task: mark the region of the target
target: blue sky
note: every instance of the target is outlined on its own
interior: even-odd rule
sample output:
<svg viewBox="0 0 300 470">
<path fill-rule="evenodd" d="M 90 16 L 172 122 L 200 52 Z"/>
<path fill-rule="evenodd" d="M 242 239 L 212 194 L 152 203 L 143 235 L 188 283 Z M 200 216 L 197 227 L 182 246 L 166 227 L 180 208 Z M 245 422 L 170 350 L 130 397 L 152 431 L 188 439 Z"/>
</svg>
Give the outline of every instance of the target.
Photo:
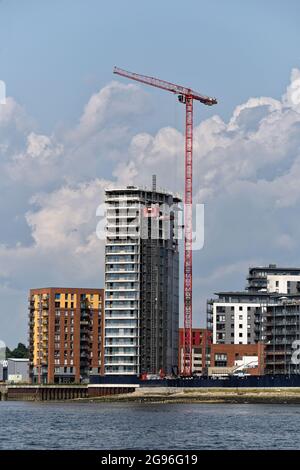
<svg viewBox="0 0 300 470">
<path fill-rule="evenodd" d="M 276 98 L 280 96 L 288 79 L 290 71 L 299 57 L 299 23 L 300 5 L 298 1 L 258 0 L 245 1 L 235 0 L 190 0 L 183 2 L 176 0 L 153 0 L 149 2 L 138 0 L 121 1 L 77 0 L 28 1 L 3 0 L 0 7 L 0 42 L 1 78 L 7 82 L 8 92 L 38 120 L 41 130 L 50 130 L 59 123 L 74 123 L 84 104 L 92 94 L 111 80 L 111 73 L 114 65 L 190 85 L 206 94 L 215 95 L 221 100 L 217 112 L 225 118 L 229 116 L 236 104 L 244 101 L 250 96 L 270 95 Z M 170 97 L 159 92 L 149 91 L 153 96 L 153 106 L 157 108 L 158 117 L 152 125 L 156 129 L 170 122 Z M 200 109 L 197 115 L 200 119 Z"/>
<path fill-rule="evenodd" d="M 190 86 L 201 93 L 218 97 L 219 105 L 211 109 L 195 105 L 195 198 L 206 206 L 205 247 L 195 255 L 195 325 L 205 324 L 205 300 L 217 290 L 243 288 L 248 264 L 274 262 L 299 266 L 298 241 L 300 233 L 298 218 L 300 163 L 300 86 L 299 21 L 300 5 L 299 1 L 255 0 L 165 1 L 35 0 L 1 0 L 0 5 L 0 79 L 6 82 L 8 102 L 0 107 L 0 300 L 0 337 L 12 346 L 26 338 L 28 288 L 48 285 L 103 286 L 103 244 L 95 240 L 96 206 L 103 201 L 103 189 L 114 182 L 149 183 L 154 171 L 162 185 L 182 192 L 183 135 L 184 109 L 173 96 L 162 91 L 136 85 L 112 74 L 113 65 Z"/>
</svg>

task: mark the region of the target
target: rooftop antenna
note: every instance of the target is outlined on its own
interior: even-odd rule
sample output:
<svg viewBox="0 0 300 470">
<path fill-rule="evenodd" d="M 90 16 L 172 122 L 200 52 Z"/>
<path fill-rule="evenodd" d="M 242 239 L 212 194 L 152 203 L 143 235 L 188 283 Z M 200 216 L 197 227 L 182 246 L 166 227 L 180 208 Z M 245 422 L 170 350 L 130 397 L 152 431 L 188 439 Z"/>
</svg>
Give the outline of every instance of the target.
<svg viewBox="0 0 300 470">
<path fill-rule="evenodd" d="M 156 192 L 157 185 L 156 184 L 156 175 L 154 175 L 156 174 L 152 175 L 152 188 L 153 192 Z"/>
</svg>

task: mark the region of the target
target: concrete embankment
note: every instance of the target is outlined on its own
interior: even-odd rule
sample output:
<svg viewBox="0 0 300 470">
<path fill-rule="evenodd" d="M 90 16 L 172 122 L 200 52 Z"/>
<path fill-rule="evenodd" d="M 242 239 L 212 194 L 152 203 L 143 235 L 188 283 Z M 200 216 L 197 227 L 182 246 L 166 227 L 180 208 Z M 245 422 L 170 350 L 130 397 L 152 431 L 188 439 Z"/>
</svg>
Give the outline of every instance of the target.
<svg viewBox="0 0 300 470">
<path fill-rule="evenodd" d="M 88 398 L 88 390 L 86 385 L 71 385 L 67 386 L 59 385 L 24 385 L 0 385 L 0 399 L 4 401 L 65 401 L 80 398 Z"/>
<path fill-rule="evenodd" d="M 161 387 L 119 386 L 100 387 L 79 385 L 67 386 L 59 386 L 49 385 L 43 386 L 18 385 L 14 386 L 0 386 L 0 399 L 5 400 L 38 401 L 81 401 L 105 403 L 105 402 L 128 403 L 163 403 L 167 404 L 176 403 L 204 403 L 208 404 L 212 403 L 225 403 L 232 404 L 239 403 L 284 404 L 300 404 L 300 387 L 296 388 L 288 387 L 274 388 L 242 388 L 192 387 Z"/>
<path fill-rule="evenodd" d="M 119 402 L 154 403 L 215 403 L 230 403 L 228 404 L 243 403 L 288 404 L 300 404 L 300 388 L 282 388 L 278 389 L 274 388 L 214 388 L 177 388 L 157 387 L 153 388 L 147 387 L 142 387 L 129 394 L 106 395 L 89 399 L 89 401 L 98 402 Z"/>
</svg>

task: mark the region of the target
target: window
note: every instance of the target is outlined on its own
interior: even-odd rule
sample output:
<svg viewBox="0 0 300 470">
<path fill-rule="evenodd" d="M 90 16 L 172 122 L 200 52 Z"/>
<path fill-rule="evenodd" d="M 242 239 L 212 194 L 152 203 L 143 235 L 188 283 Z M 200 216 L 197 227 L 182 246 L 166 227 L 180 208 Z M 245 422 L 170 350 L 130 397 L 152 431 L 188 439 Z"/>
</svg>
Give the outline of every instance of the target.
<svg viewBox="0 0 300 470">
<path fill-rule="evenodd" d="M 243 335 L 242 333 L 239 333 L 239 336 L 240 338 L 244 336 Z"/>
<path fill-rule="evenodd" d="M 243 316 L 241 315 L 239 315 L 239 320 L 242 320 L 243 318 Z"/>
<path fill-rule="evenodd" d="M 279 287 L 279 281 L 276 281 L 276 287 Z"/>
<path fill-rule="evenodd" d="M 216 308 L 216 312 L 219 313 L 225 313 L 225 307 L 221 306 L 217 306 Z"/>
<path fill-rule="evenodd" d="M 239 328 L 243 328 L 243 324 L 239 324 Z"/>
<path fill-rule="evenodd" d="M 227 354 L 219 353 L 217 354 L 215 354 L 215 366 L 218 367 L 226 367 L 227 365 Z"/>
<path fill-rule="evenodd" d="M 243 309 L 243 307 L 241 306 L 239 306 L 239 310 L 242 311 Z"/>
</svg>

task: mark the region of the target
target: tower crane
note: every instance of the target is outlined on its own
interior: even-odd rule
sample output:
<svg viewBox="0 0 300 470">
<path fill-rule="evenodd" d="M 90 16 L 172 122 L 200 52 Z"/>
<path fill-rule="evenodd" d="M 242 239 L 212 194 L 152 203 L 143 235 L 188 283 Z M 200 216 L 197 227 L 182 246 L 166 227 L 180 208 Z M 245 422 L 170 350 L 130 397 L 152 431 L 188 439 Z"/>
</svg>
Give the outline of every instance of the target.
<svg viewBox="0 0 300 470">
<path fill-rule="evenodd" d="M 192 89 L 152 77 L 130 72 L 114 66 L 113 72 L 118 75 L 158 88 L 177 94 L 179 102 L 184 103 L 186 108 L 185 131 L 185 178 L 184 201 L 184 336 L 183 359 L 183 375 L 188 376 L 192 376 L 192 241 L 192 195 L 193 173 L 193 101 L 196 100 L 205 105 L 211 106 L 217 104 L 217 100 L 194 91 Z"/>
</svg>

